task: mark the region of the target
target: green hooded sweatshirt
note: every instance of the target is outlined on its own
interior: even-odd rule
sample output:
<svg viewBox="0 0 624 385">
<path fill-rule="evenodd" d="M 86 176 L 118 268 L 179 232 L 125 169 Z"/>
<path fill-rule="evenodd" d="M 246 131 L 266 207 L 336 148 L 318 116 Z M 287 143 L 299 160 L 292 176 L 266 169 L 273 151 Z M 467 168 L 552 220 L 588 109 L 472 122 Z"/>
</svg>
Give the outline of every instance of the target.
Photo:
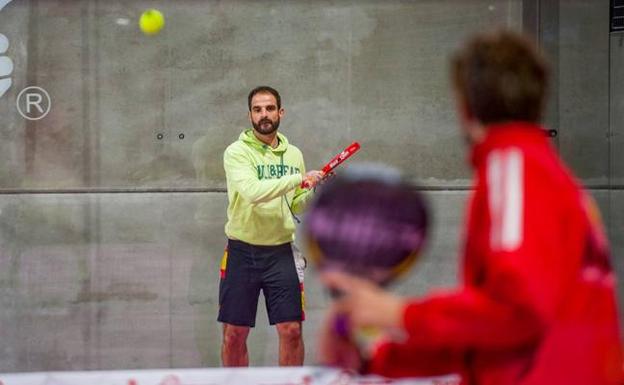
<svg viewBox="0 0 624 385">
<path fill-rule="evenodd" d="M 310 190 L 300 188 L 305 169 L 302 153 L 298 148 L 290 144 L 285 136 L 278 133 L 279 145 L 274 149 L 257 139 L 252 130 L 248 129 L 241 134 L 238 140 L 229 146 L 224 153 L 224 167 L 226 175 L 229 204 L 227 211 L 228 220 L 225 226 L 225 232 L 228 238 L 240 240 L 255 245 L 276 245 L 294 241 L 295 224 L 291 213 L 300 213 L 313 194 Z"/>
</svg>

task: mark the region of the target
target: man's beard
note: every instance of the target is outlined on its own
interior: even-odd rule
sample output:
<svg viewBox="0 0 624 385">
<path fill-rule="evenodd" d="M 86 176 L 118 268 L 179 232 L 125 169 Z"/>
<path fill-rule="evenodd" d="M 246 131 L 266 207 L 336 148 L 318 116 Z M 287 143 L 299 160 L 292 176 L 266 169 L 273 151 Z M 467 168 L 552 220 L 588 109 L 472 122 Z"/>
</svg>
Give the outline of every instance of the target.
<svg viewBox="0 0 624 385">
<path fill-rule="evenodd" d="M 279 118 L 274 122 L 267 118 L 260 120 L 258 123 L 252 122 L 252 124 L 255 130 L 261 134 L 266 135 L 271 134 L 277 130 L 280 124 L 280 120 Z M 270 125 L 266 128 L 262 127 L 263 123 L 270 123 Z"/>
</svg>

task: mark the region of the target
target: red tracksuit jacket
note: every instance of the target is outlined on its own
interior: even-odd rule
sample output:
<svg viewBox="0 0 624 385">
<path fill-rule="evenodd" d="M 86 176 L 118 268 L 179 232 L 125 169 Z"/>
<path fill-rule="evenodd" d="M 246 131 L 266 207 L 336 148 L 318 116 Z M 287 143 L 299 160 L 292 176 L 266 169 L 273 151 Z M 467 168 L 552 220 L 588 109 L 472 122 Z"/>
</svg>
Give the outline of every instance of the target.
<svg viewBox="0 0 624 385">
<path fill-rule="evenodd" d="M 596 207 L 563 165 L 540 127 L 524 123 L 508 123 L 489 127 L 486 140 L 473 149 L 472 159 L 476 174 L 476 184 L 469 207 L 463 269 L 463 286 L 457 291 L 436 294 L 423 300 L 411 302 L 404 311 L 404 326 L 408 338 L 400 343 L 385 343 L 378 347 L 369 366 L 371 372 L 387 376 L 427 376 L 459 372 L 463 384 L 496 385 L 520 384 L 527 385 L 600 385 L 623 384 L 621 347 L 615 297 L 615 277 L 610 265 L 607 243 Z"/>
</svg>

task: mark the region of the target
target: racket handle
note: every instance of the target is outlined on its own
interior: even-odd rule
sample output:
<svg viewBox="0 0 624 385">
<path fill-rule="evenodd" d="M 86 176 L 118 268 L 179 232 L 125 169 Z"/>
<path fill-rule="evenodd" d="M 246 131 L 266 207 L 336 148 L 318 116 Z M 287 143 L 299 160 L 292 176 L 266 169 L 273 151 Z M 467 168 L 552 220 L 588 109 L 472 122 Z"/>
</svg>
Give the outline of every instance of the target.
<svg viewBox="0 0 624 385">
<path fill-rule="evenodd" d="M 311 188 L 310 182 L 309 184 L 308 181 L 304 179 L 301 183 L 300 186 L 302 188 L 306 189 Z M 324 180 L 329 174 L 325 172 L 323 172 L 321 179 L 322 180 Z"/>
<path fill-rule="evenodd" d="M 346 314 L 337 314 L 334 320 L 334 326 L 333 324 L 334 333 L 340 337 L 344 338 L 348 338 L 350 335 L 350 329 L 349 320 Z"/>
</svg>

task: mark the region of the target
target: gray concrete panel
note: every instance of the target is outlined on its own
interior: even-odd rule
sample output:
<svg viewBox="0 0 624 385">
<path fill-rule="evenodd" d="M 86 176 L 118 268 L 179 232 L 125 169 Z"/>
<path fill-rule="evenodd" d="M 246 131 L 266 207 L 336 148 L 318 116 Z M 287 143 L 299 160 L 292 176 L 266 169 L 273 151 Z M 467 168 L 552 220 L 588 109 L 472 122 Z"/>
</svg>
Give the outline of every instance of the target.
<svg viewBox="0 0 624 385">
<path fill-rule="evenodd" d="M 610 41 L 610 56 L 611 60 L 610 71 L 610 130 L 610 157 L 611 185 L 620 187 L 624 186 L 624 151 L 621 150 L 624 148 L 624 33 L 611 34 Z"/>
<path fill-rule="evenodd" d="M 26 123 L 23 129 L 23 142 L 15 144 L 15 148 L 20 151 L 23 173 L 20 184 L 12 183 L 23 188 L 56 188 L 81 187 L 85 185 L 85 176 L 89 171 L 89 164 L 85 162 L 85 155 L 92 151 L 85 143 L 85 131 L 83 127 L 84 106 L 81 99 L 84 79 L 79 76 L 68 76 L 69 69 L 59 69 L 45 70 L 38 70 L 36 77 L 32 80 L 36 85 L 45 89 L 50 95 L 52 102 L 52 107 L 46 117 L 41 120 Z M 15 85 L 25 87 L 30 83 L 30 79 L 28 83 L 19 83 Z"/>
<path fill-rule="evenodd" d="M 1 209 L 2 247 L 0 265 L 4 267 L 1 279 L 3 313 L 1 329 L 13 337 L 15 345 L 2 351 L 1 371 L 135 368 L 215 365 L 217 361 L 216 295 L 218 286 L 218 263 L 224 246 L 225 194 L 212 195 L 213 209 L 206 216 L 212 218 L 210 223 L 195 221 L 198 205 L 207 197 L 196 194 L 157 194 L 45 195 L 3 196 Z M 185 352 L 181 358 L 176 358 L 172 352 Z"/>
<path fill-rule="evenodd" d="M 7 56 L 13 63 L 13 73 L 6 78 L 11 78 L 11 86 L 0 100 L 0 114 L 2 121 L 0 132 L 0 187 L 15 188 L 21 186 L 23 176 L 25 172 L 24 151 L 26 121 L 16 112 L 15 101 L 19 93 L 27 84 L 26 76 L 28 75 L 28 57 L 25 53 L 28 48 L 28 17 L 29 11 L 28 2 L 14 1 L 6 5 L 0 13 L 0 33 L 4 35 L 8 41 L 9 47 L 3 56 Z"/>
<path fill-rule="evenodd" d="M 0 200 L 1 256 L 0 260 L 3 310 L 0 328 L 14 344 L 0 351 L 0 371 L 17 371 L 220 366 L 221 326 L 216 322 L 220 259 L 225 245 L 224 231 L 226 194 L 175 193 L 171 194 L 65 194 L 5 195 Z M 431 192 L 426 194 L 434 213 L 431 240 L 417 267 L 393 289 L 408 295 L 424 294 L 430 287 L 451 286 L 456 283 L 458 233 L 465 196 L 465 192 Z M 316 351 L 315 339 L 328 299 L 317 278 L 317 273 L 311 266 L 306 276 L 306 311 L 308 319 L 304 326 L 307 362 L 314 363 Z M 256 326 L 249 339 L 250 359 L 253 365 L 277 365 L 277 338 L 274 328 L 268 325 L 264 303 L 261 297 Z"/>
<path fill-rule="evenodd" d="M 559 82 L 560 70 L 559 72 L 560 28 L 560 6 L 559 1 L 526 0 L 525 3 L 529 3 L 527 12 L 537 12 L 538 21 L 537 24 L 537 30 L 533 30 L 536 35 L 536 40 L 550 65 L 550 79 L 549 90 L 543 120 L 543 124 L 550 129 L 560 130 L 559 96 L 560 92 Z M 558 146 L 559 137 L 557 136 L 551 139 L 552 143 Z"/>
<path fill-rule="evenodd" d="M 624 236 L 624 191 L 623 190 L 612 191 L 608 194 L 609 200 L 610 219 L 608 228 L 612 254 L 612 261 L 615 273 L 618 280 L 618 297 L 621 332 L 624 336 Z"/>
<path fill-rule="evenodd" d="M 42 1 L 7 7 L 2 13 L 3 19 L 19 13 L 28 28 L 10 32 L 27 48 L 14 52 L 16 63 L 29 69 L 23 82 L 33 81 L 49 90 L 55 106 L 49 117 L 23 127 L 20 118 L 10 124 L 9 146 L 14 150 L 1 155 L 18 168 L 0 174 L 0 187 L 59 188 L 197 187 L 193 148 L 204 157 L 204 187 L 223 187 L 223 173 L 221 162 L 222 151 L 247 125 L 246 93 L 257 84 L 269 83 L 282 90 L 287 113 L 281 128 L 303 151 L 309 168 L 318 168 L 353 140 L 359 140 L 365 149 L 359 158 L 386 162 L 406 169 L 409 175 L 431 185 L 465 185 L 470 173 L 466 170 L 448 85 L 446 64 L 449 54 L 466 35 L 485 25 L 503 25 L 522 29 L 522 1 L 498 1 L 474 0 L 441 2 L 366 1 L 278 2 L 207 2 L 183 1 L 158 3 L 167 20 L 165 29 L 157 36 L 145 37 L 135 24 L 144 2 L 98 2 Z"/>
<path fill-rule="evenodd" d="M 60 0 L 44 0 L 30 3 L 30 32 L 36 32 L 36 37 L 29 41 L 34 44 L 28 47 L 29 62 L 38 70 L 44 69 L 48 71 L 63 70 L 70 74 L 80 75 L 82 63 L 81 59 L 82 49 L 85 42 L 82 35 L 84 19 L 82 18 L 84 9 L 88 7 L 87 3 L 77 3 Z M 45 19 L 45 23 L 40 22 Z"/>
<path fill-rule="evenodd" d="M 6 329 L 15 341 L 8 354 L 10 359 L 2 359 L 0 363 L 4 371 L 16 368 L 23 370 L 58 370 L 75 367 L 90 368 L 90 330 L 92 323 L 91 308 L 80 303 L 77 295 L 89 280 L 89 249 L 84 232 L 85 224 L 80 200 L 64 197 L 37 199 L 20 196 L 5 196 L 0 206 L 1 238 L 0 257 L 3 266 L 1 284 L 3 310 L 2 329 Z"/>
<path fill-rule="evenodd" d="M 476 1 L 458 2 L 440 2 L 428 1 L 413 3 L 407 7 L 391 2 L 369 4 L 365 9 L 375 21 L 375 30 L 361 45 L 360 53 L 353 53 L 351 89 L 352 104 L 350 113 L 353 134 L 362 138 L 363 145 L 367 150 L 361 158 L 382 161 L 404 169 L 411 176 L 421 179 L 423 183 L 433 185 L 465 185 L 469 176 L 465 165 L 465 155 L 460 136 L 457 131 L 457 119 L 448 80 L 448 60 L 450 54 L 468 34 L 486 25 L 491 26 L 506 24 L 510 27 L 520 29 L 522 16 L 520 2 L 501 2 L 497 3 Z"/>
<path fill-rule="evenodd" d="M 624 234 L 624 191 L 620 190 L 591 190 L 587 190 L 592 196 L 596 203 L 600 211 L 607 235 L 609 239 L 611 254 L 611 261 L 617 282 L 617 300 L 619 308 L 620 320 L 624 320 L 624 239 L 621 234 Z M 624 335 L 624 323 L 620 322 L 620 327 L 622 335 Z"/>
<path fill-rule="evenodd" d="M 430 289 L 443 287 L 447 288 L 456 286 L 461 280 L 461 272 L 460 265 L 462 240 L 468 194 L 466 191 L 440 191 L 438 192 L 429 192 L 425 194 L 430 206 L 429 210 L 432 218 L 432 224 L 428 242 L 419 260 L 411 273 L 398 283 L 397 291 L 408 296 L 425 295 Z"/>
<path fill-rule="evenodd" d="M 558 60 L 555 64 L 558 75 L 559 87 L 558 91 L 559 115 L 559 147 L 562 156 L 582 181 L 588 185 L 606 185 L 608 180 L 608 153 L 609 85 L 608 81 L 609 63 L 608 15 L 609 10 L 608 1 L 559 1 L 559 13 Z"/>
</svg>

